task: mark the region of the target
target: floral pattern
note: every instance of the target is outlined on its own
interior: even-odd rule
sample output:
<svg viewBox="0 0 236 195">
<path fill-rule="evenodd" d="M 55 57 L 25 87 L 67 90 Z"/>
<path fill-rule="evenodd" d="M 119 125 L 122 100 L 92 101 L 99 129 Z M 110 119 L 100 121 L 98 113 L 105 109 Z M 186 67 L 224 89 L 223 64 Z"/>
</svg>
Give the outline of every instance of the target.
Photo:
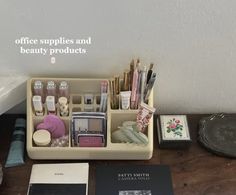
<svg viewBox="0 0 236 195">
<path fill-rule="evenodd" d="M 174 136 L 180 137 L 184 136 L 182 134 L 183 129 L 183 125 L 180 123 L 180 120 L 173 118 L 171 119 L 167 122 L 167 133 L 169 133 L 173 132 Z"/>
</svg>

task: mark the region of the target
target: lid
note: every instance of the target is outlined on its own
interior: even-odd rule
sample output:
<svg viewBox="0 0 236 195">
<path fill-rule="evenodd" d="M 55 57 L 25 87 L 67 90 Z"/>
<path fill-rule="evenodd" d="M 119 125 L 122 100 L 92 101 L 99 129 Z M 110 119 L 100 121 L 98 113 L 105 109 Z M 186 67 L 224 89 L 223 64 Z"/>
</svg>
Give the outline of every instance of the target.
<svg viewBox="0 0 236 195">
<path fill-rule="evenodd" d="M 51 136 L 49 131 L 47 130 L 41 129 L 36 131 L 35 131 L 33 135 L 33 139 L 34 143 L 38 146 L 47 146 L 51 141 Z"/>
</svg>

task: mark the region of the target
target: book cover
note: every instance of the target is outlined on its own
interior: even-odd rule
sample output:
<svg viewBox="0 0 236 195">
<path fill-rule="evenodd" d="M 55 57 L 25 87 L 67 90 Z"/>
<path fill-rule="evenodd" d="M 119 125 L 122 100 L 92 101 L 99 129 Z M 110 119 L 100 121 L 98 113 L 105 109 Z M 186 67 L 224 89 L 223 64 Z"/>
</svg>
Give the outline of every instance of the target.
<svg viewBox="0 0 236 195">
<path fill-rule="evenodd" d="M 74 195 L 88 195 L 88 181 L 89 167 L 88 163 L 68 163 L 66 164 L 36 164 L 32 166 L 31 176 L 30 179 L 28 191 L 28 195 L 69 195 L 67 194 Z"/>
<path fill-rule="evenodd" d="M 105 195 L 103 194 L 110 195 L 173 195 L 172 181 L 170 171 L 168 166 L 162 165 L 138 165 L 110 166 L 112 165 L 107 166 L 98 166 L 96 169 L 96 195 Z"/>
</svg>

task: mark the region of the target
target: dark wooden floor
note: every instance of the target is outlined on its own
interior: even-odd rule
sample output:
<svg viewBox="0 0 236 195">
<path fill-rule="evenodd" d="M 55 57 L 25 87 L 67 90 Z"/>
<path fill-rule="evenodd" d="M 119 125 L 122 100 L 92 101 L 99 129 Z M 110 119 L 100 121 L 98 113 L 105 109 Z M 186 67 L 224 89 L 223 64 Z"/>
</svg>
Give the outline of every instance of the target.
<svg viewBox="0 0 236 195">
<path fill-rule="evenodd" d="M 157 144 L 157 139 L 154 140 L 155 146 L 152 160 L 146 161 L 67 161 L 62 162 L 89 162 L 90 168 L 89 191 L 89 195 L 95 195 L 95 173 L 96 165 L 101 164 L 159 164 L 170 165 L 171 170 L 174 192 L 177 195 L 212 195 L 216 194 L 229 195 L 236 195 L 236 160 L 217 156 L 208 152 L 198 144 L 196 138 L 197 138 L 198 120 L 205 115 L 188 115 L 189 126 L 193 142 L 191 146 L 188 150 L 159 150 Z M 0 195 L 26 195 L 30 174 L 32 163 L 46 163 L 51 162 L 55 163 L 63 161 L 32 161 L 27 156 L 25 165 L 18 167 L 3 169 L 4 173 L 4 179 L 2 184 L 0 187 Z M 0 117 L 0 163 L 5 164 L 11 137 L 11 132 L 13 128 L 16 116 L 17 115 L 4 115 Z"/>
</svg>

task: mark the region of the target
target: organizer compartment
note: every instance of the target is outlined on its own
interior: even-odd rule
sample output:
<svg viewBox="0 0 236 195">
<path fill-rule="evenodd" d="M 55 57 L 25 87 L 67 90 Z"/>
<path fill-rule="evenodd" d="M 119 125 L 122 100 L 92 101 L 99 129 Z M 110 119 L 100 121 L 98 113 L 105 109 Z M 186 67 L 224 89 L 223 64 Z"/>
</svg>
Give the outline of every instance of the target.
<svg viewBox="0 0 236 195">
<path fill-rule="evenodd" d="M 65 117 L 60 116 L 57 108 L 57 114 L 63 121 L 66 127 L 66 133 L 71 137 L 70 133 L 72 112 L 79 112 L 84 111 L 90 107 L 91 111 L 99 111 L 100 101 L 100 85 L 101 81 L 109 79 L 87 79 L 65 78 L 33 78 L 28 80 L 27 85 L 27 151 L 30 158 L 35 159 L 103 159 L 142 160 L 149 159 L 152 157 L 153 149 L 153 120 L 151 119 L 147 130 L 148 140 L 149 140 L 147 145 L 141 145 L 130 143 L 113 143 L 111 140 L 111 135 L 112 131 L 116 130 L 118 126 L 122 124 L 123 121 L 128 120 L 136 120 L 137 110 L 123 110 L 119 109 L 115 110 L 110 108 L 110 98 L 108 94 L 107 107 L 107 124 L 106 143 L 105 147 L 71 147 L 71 139 L 69 139 L 69 147 L 43 147 L 35 146 L 32 139 L 34 130 L 37 124 L 43 121 L 43 119 L 47 114 L 47 109 L 45 108 L 44 116 L 36 116 L 32 107 L 32 97 L 33 95 L 32 90 L 34 81 L 39 80 L 43 82 L 45 87 L 48 80 L 54 80 L 58 86 L 60 81 L 68 81 L 70 88 L 69 115 Z M 92 104 L 87 104 L 84 100 L 84 95 L 93 93 L 94 97 Z M 151 93 L 148 105 L 153 106 L 153 94 Z"/>
</svg>

